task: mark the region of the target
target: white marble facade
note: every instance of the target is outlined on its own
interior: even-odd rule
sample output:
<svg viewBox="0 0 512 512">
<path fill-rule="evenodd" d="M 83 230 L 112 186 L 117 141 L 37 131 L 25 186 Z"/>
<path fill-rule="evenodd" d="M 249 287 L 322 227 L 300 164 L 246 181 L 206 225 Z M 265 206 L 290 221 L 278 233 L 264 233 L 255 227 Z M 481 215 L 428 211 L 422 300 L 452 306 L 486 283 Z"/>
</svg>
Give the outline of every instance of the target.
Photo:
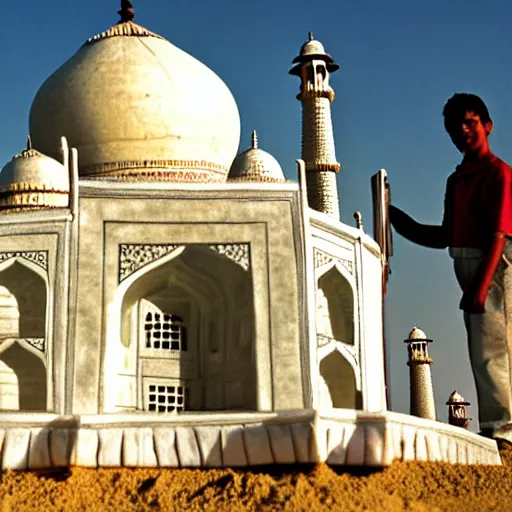
<svg viewBox="0 0 512 512">
<path fill-rule="evenodd" d="M 7 212 L 0 216 L 0 351 L 1 406 L 3 410 L 44 411 L 62 414 L 93 414 L 124 411 L 171 412 L 230 410 L 269 411 L 309 408 L 351 408 L 369 411 L 386 410 L 384 385 L 380 302 L 380 290 L 369 287 L 367 308 L 361 271 L 378 276 L 380 263 L 377 247 L 368 235 L 312 211 L 303 203 L 300 186 L 295 183 L 196 185 L 107 182 L 87 180 L 77 184 L 79 210 L 73 215 L 69 209 Z M 377 325 L 374 335 L 366 340 L 365 325 Z"/>
<path fill-rule="evenodd" d="M 280 411 L 307 408 L 348 408 L 366 411 L 386 410 L 381 320 L 380 255 L 376 243 L 360 230 L 345 225 L 322 203 L 337 202 L 337 191 L 323 190 L 320 203 L 312 202 L 311 187 L 327 172 L 333 179 L 340 166 L 336 161 L 330 107 L 334 94 L 328 75 L 339 68 L 312 35 L 303 46 L 291 72 L 301 79 L 304 172 L 299 183 L 285 181 L 277 161 L 254 142 L 231 166 L 239 142 L 240 122 L 236 105 L 226 85 L 209 69 L 156 34 L 133 22 L 133 11 L 125 1 L 120 23 L 88 40 L 73 57 L 46 80 L 37 93 L 30 112 L 31 137 L 26 150 L 13 157 L 0 174 L 0 409 L 75 414 L 134 412 L 165 414 L 198 411 Z M 307 116 L 310 102 L 325 101 L 322 124 Z M 161 78 L 165 67 L 169 82 Z"/>
</svg>

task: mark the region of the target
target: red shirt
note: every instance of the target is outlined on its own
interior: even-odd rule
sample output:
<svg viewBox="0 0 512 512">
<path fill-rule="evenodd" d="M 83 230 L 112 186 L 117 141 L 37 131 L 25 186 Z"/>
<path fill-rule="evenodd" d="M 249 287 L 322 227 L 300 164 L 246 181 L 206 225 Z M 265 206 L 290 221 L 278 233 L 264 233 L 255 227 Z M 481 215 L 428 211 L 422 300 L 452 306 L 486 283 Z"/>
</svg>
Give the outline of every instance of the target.
<svg viewBox="0 0 512 512">
<path fill-rule="evenodd" d="M 498 233 L 512 236 L 512 168 L 494 155 L 490 154 L 477 162 L 462 162 L 448 178 L 445 199 L 445 213 L 443 224 L 447 230 L 449 247 L 487 248 L 494 235 Z"/>
</svg>

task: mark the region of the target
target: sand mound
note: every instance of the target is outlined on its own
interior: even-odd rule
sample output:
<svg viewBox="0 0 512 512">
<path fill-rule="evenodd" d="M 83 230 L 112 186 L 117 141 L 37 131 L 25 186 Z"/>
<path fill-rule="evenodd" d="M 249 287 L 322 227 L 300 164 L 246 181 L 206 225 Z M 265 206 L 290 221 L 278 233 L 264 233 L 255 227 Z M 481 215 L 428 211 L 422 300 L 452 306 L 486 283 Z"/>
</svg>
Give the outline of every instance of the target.
<svg viewBox="0 0 512 512">
<path fill-rule="evenodd" d="M 512 445 L 503 443 L 500 447 L 504 467 L 450 465 L 446 463 L 409 463 L 396 461 L 389 468 L 380 471 L 336 470 L 324 464 L 315 466 L 278 466 L 247 470 L 215 469 L 210 470 L 108 469 L 95 470 L 78 468 L 65 472 L 41 473 L 8 471 L 2 474 L 0 486 L 1 511 L 142 511 L 151 510 L 174 511 L 245 511 L 298 510 L 321 511 L 398 511 L 402 510 L 423 511 L 512 511 Z"/>
</svg>

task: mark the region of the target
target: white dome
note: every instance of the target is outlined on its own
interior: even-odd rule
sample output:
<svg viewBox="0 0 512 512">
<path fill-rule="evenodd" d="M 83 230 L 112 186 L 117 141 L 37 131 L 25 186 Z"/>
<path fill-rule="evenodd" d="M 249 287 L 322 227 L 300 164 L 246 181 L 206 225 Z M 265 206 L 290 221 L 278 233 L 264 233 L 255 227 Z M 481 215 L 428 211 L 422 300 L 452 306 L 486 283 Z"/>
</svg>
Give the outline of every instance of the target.
<svg viewBox="0 0 512 512">
<path fill-rule="evenodd" d="M 448 405 L 453 404 L 470 405 L 461 394 L 454 390 L 451 394 L 446 404 Z"/>
<path fill-rule="evenodd" d="M 69 203 L 69 174 L 63 164 L 31 148 L 29 143 L 29 147 L 13 157 L 13 159 L 5 165 L 0 173 L 0 209 L 10 208 L 51 207 L 67 207 Z"/>
<path fill-rule="evenodd" d="M 81 47 L 76 54 L 47 79 L 38 91 L 30 110 L 30 129 L 35 148 L 54 157 L 60 152 L 56 140 L 65 135 L 71 146 L 76 147 L 80 156 L 79 171 L 81 176 L 116 176 L 175 181 L 224 182 L 239 144 L 240 130 L 239 113 L 234 99 L 228 88 L 216 74 L 200 62 L 161 37 L 130 21 L 125 21 L 92 38 Z"/>
<path fill-rule="evenodd" d="M 300 76 L 302 65 L 316 59 L 324 61 L 326 64 L 327 71 L 334 72 L 339 69 L 339 65 L 335 64 L 330 54 L 326 53 L 325 49 L 322 43 L 314 38 L 312 32 L 309 32 L 308 40 L 302 45 L 298 56 L 293 59 L 292 63 L 297 64 L 288 72 L 291 74 Z"/>
<path fill-rule="evenodd" d="M 419 328 L 415 326 L 411 331 L 409 334 L 408 339 L 411 340 L 425 340 L 428 338 L 427 337 L 424 331 Z"/>
<path fill-rule="evenodd" d="M 252 147 L 237 155 L 232 164 L 228 177 L 228 181 L 245 181 L 268 182 L 284 182 L 285 178 L 283 172 L 279 163 L 272 155 L 258 147 L 256 132 L 253 130 L 252 139 Z"/>
<path fill-rule="evenodd" d="M 319 40 L 311 39 L 303 44 L 300 50 L 300 56 L 318 55 L 325 54 L 325 49 L 323 45 Z"/>
</svg>

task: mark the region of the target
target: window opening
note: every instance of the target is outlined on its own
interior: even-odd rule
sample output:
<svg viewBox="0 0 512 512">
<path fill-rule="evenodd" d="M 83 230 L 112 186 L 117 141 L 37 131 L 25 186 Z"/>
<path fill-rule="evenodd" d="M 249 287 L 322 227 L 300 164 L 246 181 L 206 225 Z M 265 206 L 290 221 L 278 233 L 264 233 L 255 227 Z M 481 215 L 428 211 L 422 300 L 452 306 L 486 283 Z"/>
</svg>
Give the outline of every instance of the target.
<svg viewBox="0 0 512 512">
<path fill-rule="evenodd" d="M 147 406 L 149 411 L 153 411 L 161 413 L 170 412 L 178 412 L 187 410 L 189 408 L 188 399 L 188 390 L 186 386 L 182 385 L 174 385 L 148 384 Z"/>
<path fill-rule="evenodd" d="M 188 351 L 187 329 L 181 316 L 164 313 L 157 313 L 147 312 L 145 319 L 145 347 L 150 349 L 180 351 Z"/>
</svg>

